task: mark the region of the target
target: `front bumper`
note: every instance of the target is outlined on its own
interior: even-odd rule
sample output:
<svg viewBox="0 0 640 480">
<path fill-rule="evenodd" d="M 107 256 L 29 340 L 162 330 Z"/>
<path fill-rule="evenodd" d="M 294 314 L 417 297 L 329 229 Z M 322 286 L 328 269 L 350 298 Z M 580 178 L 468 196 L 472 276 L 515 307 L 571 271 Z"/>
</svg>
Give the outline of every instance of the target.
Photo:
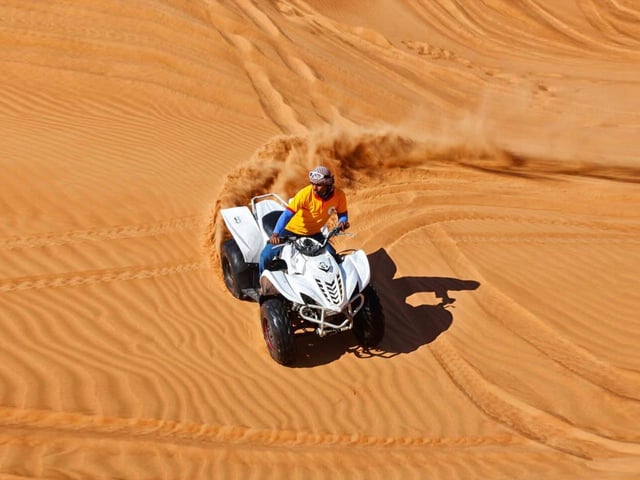
<svg viewBox="0 0 640 480">
<path fill-rule="evenodd" d="M 301 318 L 307 321 L 317 325 L 316 332 L 321 338 L 330 333 L 336 333 L 352 329 L 354 316 L 364 307 L 364 294 L 358 293 L 339 311 L 331 310 L 321 306 L 308 304 L 302 305 L 297 305 L 296 311 Z M 340 324 L 330 321 L 335 317 L 340 317 L 344 314 L 344 319 Z"/>
</svg>

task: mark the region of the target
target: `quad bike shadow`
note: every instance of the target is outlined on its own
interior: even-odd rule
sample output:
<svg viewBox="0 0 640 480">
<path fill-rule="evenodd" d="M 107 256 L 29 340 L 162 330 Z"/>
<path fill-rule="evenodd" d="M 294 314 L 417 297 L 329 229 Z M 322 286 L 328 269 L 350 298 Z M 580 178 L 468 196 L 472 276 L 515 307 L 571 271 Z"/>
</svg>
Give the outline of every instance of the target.
<svg viewBox="0 0 640 480">
<path fill-rule="evenodd" d="M 476 290 L 480 285 L 478 281 L 444 277 L 422 277 L 416 276 L 395 278 L 397 267 L 385 249 L 380 249 L 368 256 L 374 282 L 386 317 L 386 326 L 385 335 L 380 345 L 374 349 L 366 349 L 358 345 L 352 335 L 338 335 L 326 338 L 319 342 L 316 336 L 303 334 L 296 337 L 296 347 L 299 352 L 295 367 L 307 368 L 329 363 L 339 358 L 345 353 L 350 353 L 360 358 L 375 357 L 391 358 L 398 355 L 412 352 L 422 346 L 432 342 L 452 325 L 453 317 L 450 309 L 456 299 L 449 296 L 449 292 Z M 417 293 L 433 293 L 438 302 L 434 304 L 425 304 L 414 306 L 408 303 L 406 299 Z"/>
</svg>

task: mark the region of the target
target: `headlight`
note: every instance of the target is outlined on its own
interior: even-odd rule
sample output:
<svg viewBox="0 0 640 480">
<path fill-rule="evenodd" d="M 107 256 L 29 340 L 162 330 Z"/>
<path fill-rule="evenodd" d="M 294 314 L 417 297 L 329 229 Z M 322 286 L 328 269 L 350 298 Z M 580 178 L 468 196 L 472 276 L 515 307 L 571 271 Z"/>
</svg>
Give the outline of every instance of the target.
<svg viewBox="0 0 640 480">
<path fill-rule="evenodd" d="M 309 296 L 303 293 L 302 295 L 301 293 L 301 297 L 306 305 L 317 305 L 317 302 Z"/>
</svg>

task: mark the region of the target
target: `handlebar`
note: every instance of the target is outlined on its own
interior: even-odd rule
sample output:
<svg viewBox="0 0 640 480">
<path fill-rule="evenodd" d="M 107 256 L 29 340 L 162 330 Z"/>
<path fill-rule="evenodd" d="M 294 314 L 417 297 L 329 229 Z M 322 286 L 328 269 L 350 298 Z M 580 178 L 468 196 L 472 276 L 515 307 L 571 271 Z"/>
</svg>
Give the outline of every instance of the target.
<svg viewBox="0 0 640 480">
<path fill-rule="evenodd" d="M 350 234 L 344 233 L 343 234 L 344 230 L 338 226 L 337 226 L 332 229 L 329 232 L 324 238 L 323 242 L 320 242 L 323 246 L 332 238 L 341 234 L 346 235 L 352 235 Z M 296 235 L 288 235 L 280 238 L 283 243 L 290 243 L 295 241 L 300 238 L 308 237 L 303 235 L 298 236 Z M 312 238 L 311 236 L 307 236 L 310 238 Z"/>
<path fill-rule="evenodd" d="M 343 233 L 343 229 L 338 226 L 332 228 L 322 241 L 316 239 L 311 237 L 301 236 L 287 236 L 282 238 L 280 243 L 274 246 L 277 247 L 275 248 L 284 246 L 286 244 L 293 244 L 296 249 L 297 250 L 308 255 L 313 255 L 325 247 L 329 243 L 330 239 L 341 234 L 347 235 L 349 234 Z M 309 242 L 303 241 L 309 238 Z M 299 240 L 303 240 L 300 243 Z"/>
</svg>

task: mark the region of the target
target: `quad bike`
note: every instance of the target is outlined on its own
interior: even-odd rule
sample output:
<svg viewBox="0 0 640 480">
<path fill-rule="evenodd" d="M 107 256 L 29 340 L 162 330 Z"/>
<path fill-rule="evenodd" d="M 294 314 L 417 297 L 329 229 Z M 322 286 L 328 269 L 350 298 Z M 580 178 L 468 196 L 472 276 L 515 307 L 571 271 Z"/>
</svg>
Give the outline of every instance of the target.
<svg viewBox="0 0 640 480">
<path fill-rule="evenodd" d="M 359 344 L 366 348 L 374 347 L 381 341 L 384 334 L 384 317 L 377 293 L 370 284 L 370 268 L 366 254 L 361 250 L 353 250 L 339 254 L 330 252 L 327 247 L 330 239 L 343 233 L 337 228 L 330 230 L 323 228 L 324 241 L 308 237 L 285 237 L 276 257 L 265 269 L 259 279 L 258 266 L 260 254 L 287 203 L 276 194 L 270 193 L 252 198 L 249 206 L 221 209 L 221 215 L 232 237 L 223 243 L 220 254 L 225 286 L 235 298 L 259 301 L 261 324 L 265 341 L 272 358 L 285 366 L 295 361 L 295 332 L 313 330 L 319 337 L 352 330 Z"/>
</svg>

